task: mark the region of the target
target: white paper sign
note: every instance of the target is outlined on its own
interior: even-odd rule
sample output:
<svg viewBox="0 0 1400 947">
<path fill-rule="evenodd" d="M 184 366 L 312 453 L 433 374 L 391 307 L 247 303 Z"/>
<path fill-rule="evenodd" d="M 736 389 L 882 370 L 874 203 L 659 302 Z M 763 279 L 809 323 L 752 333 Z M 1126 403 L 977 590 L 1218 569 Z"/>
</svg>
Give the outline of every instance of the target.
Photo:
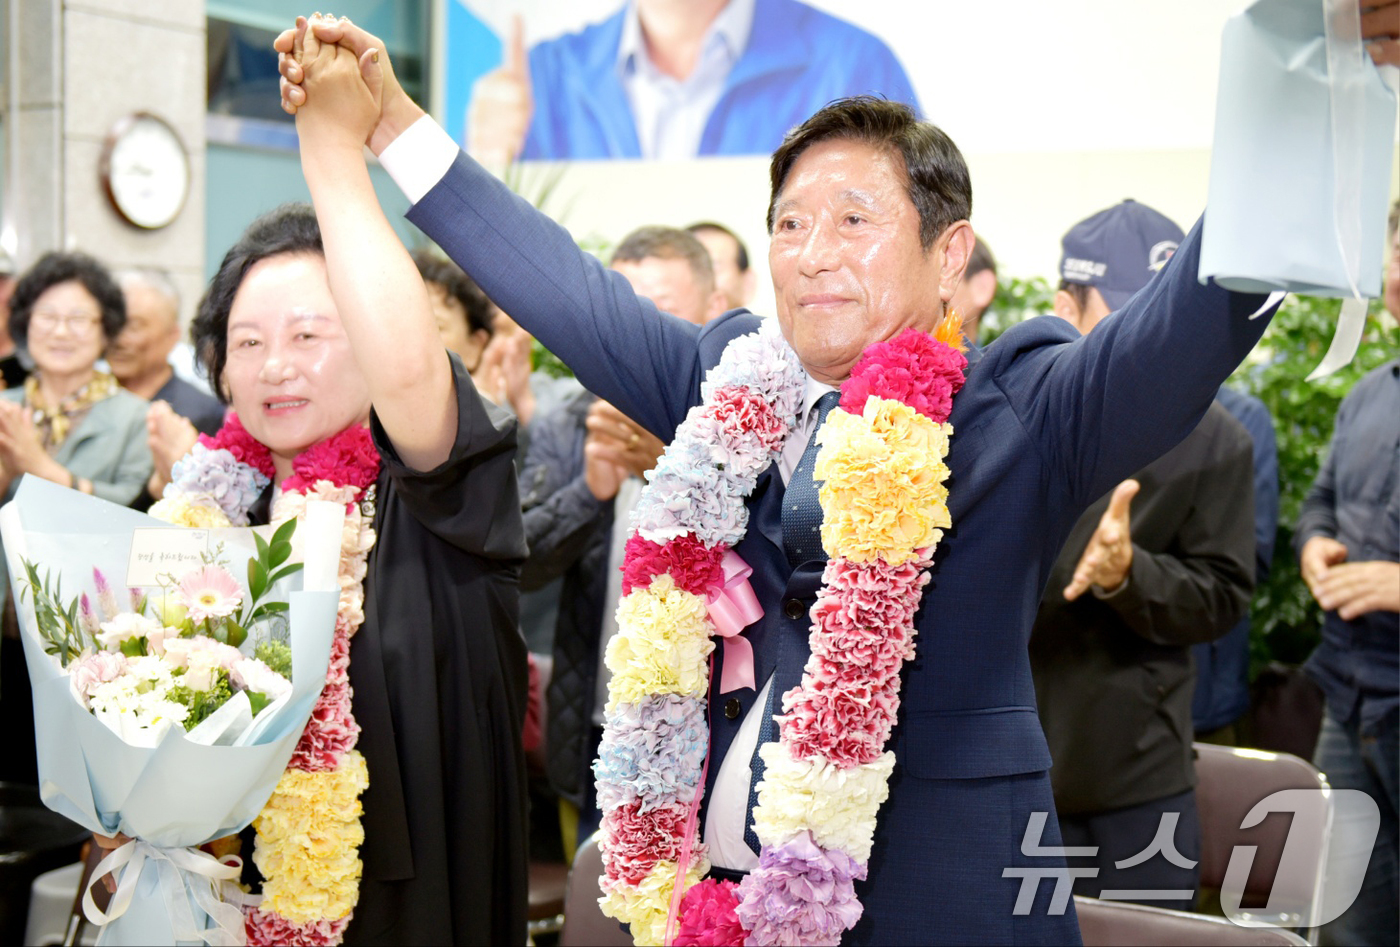
<svg viewBox="0 0 1400 947">
<path fill-rule="evenodd" d="M 129 587 L 140 588 L 158 587 L 168 583 L 168 576 L 173 575 L 177 578 L 201 565 L 209 551 L 210 530 L 204 529 L 177 528 L 138 528 L 133 530 L 126 582 Z"/>
</svg>

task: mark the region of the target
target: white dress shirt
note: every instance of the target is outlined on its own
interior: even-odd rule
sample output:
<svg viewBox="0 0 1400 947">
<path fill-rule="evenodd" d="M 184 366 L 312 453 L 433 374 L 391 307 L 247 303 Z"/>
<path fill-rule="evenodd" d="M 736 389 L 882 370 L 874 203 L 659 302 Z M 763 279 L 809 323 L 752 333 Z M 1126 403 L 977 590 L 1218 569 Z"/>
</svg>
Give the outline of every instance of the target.
<svg viewBox="0 0 1400 947">
<path fill-rule="evenodd" d="M 617 72 L 631 109 L 643 159 L 682 160 L 696 157 L 709 116 L 722 95 L 728 75 L 743 53 L 752 27 L 755 0 L 730 0 L 705 31 L 695 66 L 687 77 L 680 80 L 661 71 L 649 56 L 635 0 L 625 12 L 617 55 Z"/>
<path fill-rule="evenodd" d="M 713 865 L 743 872 L 758 866 L 758 856 L 744 841 L 752 774 L 749 764 L 757 747 L 762 712 L 766 705 L 771 675 L 745 718 L 719 770 L 707 812 L 704 837 Z M 431 117 L 425 116 L 395 139 L 380 155 L 380 162 L 411 203 L 416 203 L 445 175 L 459 153 L 459 147 Z M 815 406 L 823 394 L 837 389 L 807 376 L 802 406 L 794 428 L 776 462 L 785 485 L 799 462 L 818 422 Z"/>
</svg>

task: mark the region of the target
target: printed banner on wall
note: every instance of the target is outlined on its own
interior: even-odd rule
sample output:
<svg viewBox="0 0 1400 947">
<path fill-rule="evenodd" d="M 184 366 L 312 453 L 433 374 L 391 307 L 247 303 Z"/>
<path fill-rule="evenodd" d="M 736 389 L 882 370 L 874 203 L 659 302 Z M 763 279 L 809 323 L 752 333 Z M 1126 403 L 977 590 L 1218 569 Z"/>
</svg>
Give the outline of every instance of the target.
<svg viewBox="0 0 1400 947">
<path fill-rule="evenodd" d="M 567 4 L 522 0 L 450 0 L 447 22 L 446 128 L 455 138 L 484 160 L 642 158 L 677 160 L 706 156 L 771 154 L 786 132 L 833 99 L 867 92 L 920 107 L 907 71 L 885 41 L 869 29 L 797 0 L 723 0 L 717 3 L 652 3 L 648 0 L 588 0 Z"/>
</svg>

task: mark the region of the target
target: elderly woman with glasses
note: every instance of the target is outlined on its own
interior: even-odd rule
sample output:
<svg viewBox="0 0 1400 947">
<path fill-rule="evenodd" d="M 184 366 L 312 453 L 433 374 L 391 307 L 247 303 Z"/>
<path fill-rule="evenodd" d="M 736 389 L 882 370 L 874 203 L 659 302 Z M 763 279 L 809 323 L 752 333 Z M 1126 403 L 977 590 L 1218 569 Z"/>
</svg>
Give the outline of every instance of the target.
<svg viewBox="0 0 1400 947">
<path fill-rule="evenodd" d="M 126 321 L 122 291 L 102 265 L 83 253 L 47 253 L 18 281 L 11 301 L 10 330 L 17 342 L 27 348 L 35 368 L 23 388 L 0 391 L 0 482 L 8 499 L 23 474 L 33 475 L 124 505 L 138 497 L 152 468 L 145 427 L 146 402 L 122 389 L 112 376 L 95 365 Z"/>
<path fill-rule="evenodd" d="M 125 305 L 120 288 L 101 264 L 85 254 L 50 252 L 20 278 L 11 297 L 9 329 L 17 344 L 27 349 L 35 368 L 22 387 L 0 391 L 0 494 L 7 503 L 25 475 L 35 476 L 127 506 L 139 496 L 153 468 L 145 424 L 147 402 L 120 388 L 114 378 L 95 364 L 125 323 Z M 0 553 L 0 601 L 5 605 L 0 712 L 10 725 L 22 728 L 32 712 L 25 663 L 21 656 L 4 557 Z M 30 783 L 38 781 L 32 743 L 20 740 L 21 747 L 0 755 L 0 779 Z"/>
</svg>

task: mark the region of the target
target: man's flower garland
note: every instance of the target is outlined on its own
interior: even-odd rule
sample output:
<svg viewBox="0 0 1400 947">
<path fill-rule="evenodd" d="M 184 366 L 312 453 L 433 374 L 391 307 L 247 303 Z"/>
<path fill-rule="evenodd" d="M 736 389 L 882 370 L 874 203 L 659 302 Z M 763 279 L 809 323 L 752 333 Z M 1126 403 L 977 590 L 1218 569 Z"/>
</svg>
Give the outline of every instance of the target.
<svg viewBox="0 0 1400 947">
<path fill-rule="evenodd" d="M 357 854 L 364 837 L 359 797 L 369 784 L 364 758 L 354 750 L 359 731 L 351 710 L 352 693 L 348 678 L 350 640 L 363 622 L 364 580 L 375 535 L 372 526 L 373 489 L 381 464 L 367 428 L 356 425 L 304 451 L 294 460 L 294 473 L 284 481 L 270 518 L 275 523 L 303 515 L 308 500 L 338 501 L 347 507 L 339 570 L 340 600 L 326 683 L 282 779 L 254 824 L 257 835 L 253 858 L 265 880 L 261 905 L 247 911 L 246 930 L 250 944 L 323 945 L 340 943 L 358 897 L 362 864 Z M 247 524 L 249 509 L 275 475 L 269 450 L 249 434 L 231 411 L 223 428 L 213 437 L 202 436 L 189 455 L 176 465 L 163 499 L 152 507 L 151 515 L 179 525 L 213 527 Z"/>
<path fill-rule="evenodd" d="M 731 342 L 653 473 L 634 514 L 635 532 L 627 543 L 618 633 L 605 652 L 611 679 L 604 736 L 594 767 L 602 818 L 603 911 L 629 925 L 637 944 L 835 944 L 862 914 L 852 883 L 865 877 L 878 809 L 885 799 L 894 754 L 883 749 L 897 714 L 900 668 L 913 654 L 914 622 L 934 548 L 949 524 L 946 489 L 950 402 L 965 380 L 959 320 L 954 315 L 932 337 L 914 330 L 868 348 L 842 388 L 842 400 L 821 429 L 814 478 L 821 480 L 822 542 L 830 557 L 812 614 L 811 653 L 800 686 L 784 695 L 779 740 L 759 749 L 767 767 L 753 821 L 762 846 L 759 866 L 740 885 L 703 879 L 710 867 L 695 824 L 708 747 L 705 701 L 714 627 L 705 602 L 722 583 L 720 561 L 748 529 L 745 501 L 791 431 L 806 383 L 796 354 L 770 326 Z"/>
</svg>

